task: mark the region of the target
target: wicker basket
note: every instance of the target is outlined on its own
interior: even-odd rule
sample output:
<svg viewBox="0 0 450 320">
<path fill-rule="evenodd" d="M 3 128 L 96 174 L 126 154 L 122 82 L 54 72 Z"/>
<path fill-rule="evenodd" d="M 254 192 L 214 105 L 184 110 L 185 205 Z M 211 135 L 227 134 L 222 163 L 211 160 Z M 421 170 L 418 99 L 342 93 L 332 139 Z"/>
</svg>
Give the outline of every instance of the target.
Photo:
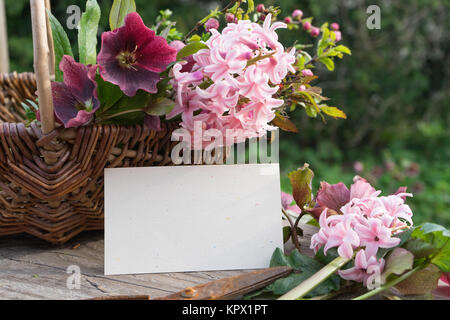
<svg viewBox="0 0 450 320">
<path fill-rule="evenodd" d="M 23 122 L 26 114 L 21 104 L 28 99 L 36 99 L 35 93 L 38 88 L 40 98 L 51 94 L 49 84 L 48 51 L 47 39 L 41 30 L 45 27 L 45 14 L 39 0 L 32 0 L 33 32 L 35 52 L 35 68 L 36 78 L 32 73 L 0 75 L 0 165 L 0 236 L 25 232 L 55 244 L 62 244 L 84 230 L 103 229 L 104 206 L 103 191 L 103 173 L 105 167 L 125 167 L 162 166 L 171 164 L 170 153 L 176 142 L 171 142 L 171 132 L 178 127 L 178 123 L 162 123 L 162 130 L 158 132 L 149 129 L 145 126 L 90 125 L 72 129 L 53 128 L 53 103 L 43 103 L 44 98 L 40 99 L 41 120 L 42 128 L 34 122 L 27 128 Z M 48 122 L 52 127 L 48 130 Z"/>
</svg>

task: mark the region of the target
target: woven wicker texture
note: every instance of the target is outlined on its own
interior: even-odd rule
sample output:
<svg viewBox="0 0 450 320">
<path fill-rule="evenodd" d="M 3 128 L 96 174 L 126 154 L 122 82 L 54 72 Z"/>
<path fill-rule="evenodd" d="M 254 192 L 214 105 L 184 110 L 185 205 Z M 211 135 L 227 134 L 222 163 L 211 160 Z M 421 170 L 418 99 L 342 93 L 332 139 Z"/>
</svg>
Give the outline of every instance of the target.
<svg viewBox="0 0 450 320">
<path fill-rule="evenodd" d="M 162 130 L 158 132 L 151 130 L 144 126 L 91 125 L 73 129 L 56 129 L 48 135 L 43 135 L 39 126 L 34 122 L 28 127 L 22 122 L 26 115 L 21 103 L 29 99 L 35 100 L 36 83 L 33 74 L 29 73 L 18 74 L 14 73 L 9 75 L 0 75 L 0 150 L 0 236 L 25 232 L 53 243 L 62 244 L 84 230 L 103 229 L 103 171 L 105 167 L 126 167 L 159 166 L 171 164 L 170 151 L 176 143 L 170 140 L 171 132 L 178 127 L 178 123 L 162 123 Z"/>
</svg>

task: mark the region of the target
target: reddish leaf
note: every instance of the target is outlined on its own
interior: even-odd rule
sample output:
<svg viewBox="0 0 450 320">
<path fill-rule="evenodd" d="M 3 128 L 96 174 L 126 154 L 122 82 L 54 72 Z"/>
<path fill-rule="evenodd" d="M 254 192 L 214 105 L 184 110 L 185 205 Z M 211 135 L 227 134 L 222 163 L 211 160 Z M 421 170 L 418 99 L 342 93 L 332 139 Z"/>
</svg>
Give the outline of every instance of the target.
<svg viewBox="0 0 450 320">
<path fill-rule="evenodd" d="M 312 180 L 314 176 L 313 171 L 309 168 L 309 164 L 304 164 L 304 166 L 288 174 L 292 186 L 293 194 L 294 199 L 299 207 L 302 208 L 307 204 L 311 202 L 313 197 L 312 194 Z"/>
</svg>

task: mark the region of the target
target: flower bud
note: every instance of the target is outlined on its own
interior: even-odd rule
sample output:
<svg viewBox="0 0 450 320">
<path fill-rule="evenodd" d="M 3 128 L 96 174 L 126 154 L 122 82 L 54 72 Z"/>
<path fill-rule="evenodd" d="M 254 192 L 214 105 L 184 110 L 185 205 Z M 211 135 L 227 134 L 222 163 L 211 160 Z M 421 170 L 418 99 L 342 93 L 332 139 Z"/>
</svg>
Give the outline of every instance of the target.
<svg viewBox="0 0 450 320">
<path fill-rule="evenodd" d="M 334 31 L 335 37 L 335 42 L 339 42 L 342 38 L 341 32 L 339 31 Z"/>
<path fill-rule="evenodd" d="M 218 29 L 219 27 L 219 22 L 218 20 L 214 18 L 210 18 L 205 24 L 205 29 L 208 33 L 211 29 Z"/>
<path fill-rule="evenodd" d="M 226 22 L 231 23 L 235 22 L 235 18 L 234 14 L 230 13 L 227 13 L 225 16 Z"/>
<path fill-rule="evenodd" d="M 299 87 L 299 91 L 305 91 L 306 90 L 306 86 L 304 85 L 302 85 Z"/>
<path fill-rule="evenodd" d="M 304 22 L 303 25 L 303 29 L 305 30 L 309 30 L 311 27 L 312 26 L 310 22 Z"/>
<path fill-rule="evenodd" d="M 303 76 L 314 76 L 313 72 L 309 69 L 303 69 L 301 72 Z"/>
<path fill-rule="evenodd" d="M 258 4 L 256 8 L 257 12 L 260 12 L 261 13 L 265 11 L 265 6 L 262 4 Z"/>
<path fill-rule="evenodd" d="M 339 24 L 335 23 L 333 23 L 330 25 L 331 29 L 336 31 L 339 30 Z"/>
<path fill-rule="evenodd" d="M 311 36 L 316 37 L 320 34 L 320 32 L 319 28 L 315 27 L 312 27 L 311 31 L 310 32 Z"/>
<path fill-rule="evenodd" d="M 292 23 L 292 19 L 289 17 L 285 17 L 284 20 L 285 23 L 288 24 Z"/>
<path fill-rule="evenodd" d="M 301 10 L 297 9 L 293 11 L 292 16 L 295 19 L 300 20 L 302 18 L 303 14 L 303 12 Z"/>
<path fill-rule="evenodd" d="M 266 19 L 266 15 L 262 14 L 260 17 L 260 20 L 263 21 Z"/>
</svg>

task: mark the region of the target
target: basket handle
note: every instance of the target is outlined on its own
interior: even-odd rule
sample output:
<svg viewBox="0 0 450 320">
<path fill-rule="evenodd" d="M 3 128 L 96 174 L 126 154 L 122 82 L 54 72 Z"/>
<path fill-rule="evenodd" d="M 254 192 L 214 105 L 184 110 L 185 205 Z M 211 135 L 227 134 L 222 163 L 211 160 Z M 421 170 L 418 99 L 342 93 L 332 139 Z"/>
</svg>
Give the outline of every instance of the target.
<svg viewBox="0 0 450 320">
<path fill-rule="evenodd" d="M 52 32 L 48 28 L 48 18 L 46 12 L 46 2 L 49 6 L 49 1 L 45 0 L 30 0 L 34 54 L 34 70 L 36 77 L 36 82 L 39 99 L 39 106 L 41 125 L 43 134 L 47 134 L 55 128 L 54 117 L 54 111 L 51 87 L 51 78 L 50 73 L 52 69 L 49 66 L 49 61 L 52 59 L 50 54 L 49 43 L 49 39 L 48 34 Z"/>
</svg>

